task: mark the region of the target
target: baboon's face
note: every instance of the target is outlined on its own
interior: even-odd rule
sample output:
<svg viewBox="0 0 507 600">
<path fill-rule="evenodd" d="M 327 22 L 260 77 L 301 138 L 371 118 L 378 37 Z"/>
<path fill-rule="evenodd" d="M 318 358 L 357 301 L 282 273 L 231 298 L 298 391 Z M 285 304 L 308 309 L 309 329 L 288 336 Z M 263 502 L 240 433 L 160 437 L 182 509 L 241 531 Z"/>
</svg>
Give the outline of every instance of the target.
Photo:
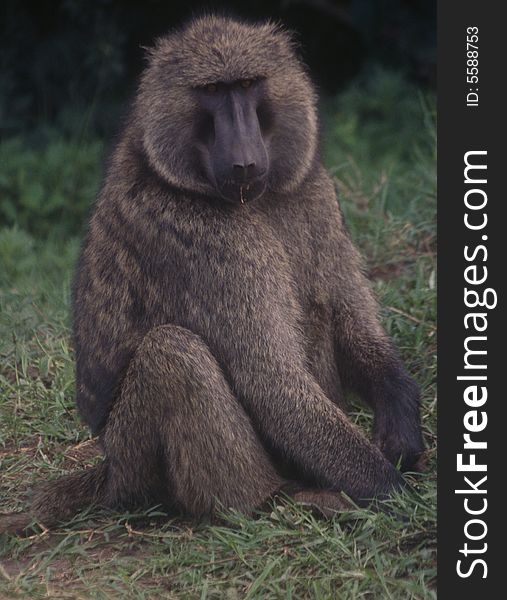
<svg viewBox="0 0 507 600">
<path fill-rule="evenodd" d="M 315 156 L 317 135 L 316 98 L 304 68 L 295 53 L 291 36 L 271 23 L 252 25 L 221 17 L 207 16 L 193 21 L 186 27 L 159 40 L 150 54 L 150 62 L 143 75 L 136 104 L 136 116 L 144 150 L 151 165 L 161 177 L 176 187 L 242 204 L 273 192 L 289 193 L 296 189 L 310 169 Z"/>
<path fill-rule="evenodd" d="M 219 195 L 226 200 L 243 203 L 257 198 L 265 192 L 269 167 L 269 136 L 272 124 L 272 116 L 266 98 L 264 79 L 243 79 L 232 83 L 214 82 L 193 89 L 199 109 L 198 124 L 196 130 L 196 142 L 199 158 L 202 162 L 202 168 Z"/>
</svg>

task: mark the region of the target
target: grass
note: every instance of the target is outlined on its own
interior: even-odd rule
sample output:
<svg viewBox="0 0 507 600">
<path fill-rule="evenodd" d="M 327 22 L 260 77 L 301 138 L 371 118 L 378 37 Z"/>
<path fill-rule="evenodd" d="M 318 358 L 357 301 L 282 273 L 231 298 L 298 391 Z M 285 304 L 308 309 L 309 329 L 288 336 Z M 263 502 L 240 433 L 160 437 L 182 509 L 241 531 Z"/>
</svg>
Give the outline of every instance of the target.
<svg viewBox="0 0 507 600">
<path fill-rule="evenodd" d="M 435 150 L 433 101 L 392 73 L 373 72 L 335 99 L 325 102 L 325 161 L 335 176 L 350 233 L 365 255 L 375 291 L 381 303 L 384 324 L 396 341 L 409 369 L 420 383 L 423 396 L 423 425 L 428 451 L 427 473 L 414 481 L 415 492 L 392 499 L 389 515 L 359 510 L 323 522 L 307 509 L 282 501 L 254 519 L 227 513 L 221 525 L 197 524 L 166 519 L 154 508 L 141 514 L 100 513 L 82 514 L 61 531 L 36 533 L 27 539 L 5 536 L 0 539 L 0 598 L 270 598 L 419 599 L 436 597 L 436 458 L 435 199 Z M 36 481 L 49 479 L 97 460 L 95 445 L 77 418 L 73 404 L 74 379 L 69 320 L 69 285 L 79 241 L 70 234 L 46 235 L 47 221 L 36 228 L 0 227 L 0 512 L 25 508 L 28 491 Z M 38 211 L 55 190 L 69 190 L 51 177 L 40 176 L 39 181 L 17 179 L 10 212 L 21 210 L 19 222 L 36 223 L 26 195 L 37 185 Z M 48 146 L 24 156 L 24 144 L 10 141 L 10 169 L 0 183 L 26 164 L 35 165 L 36 177 L 47 168 Z M 87 146 L 94 157 L 99 141 L 81 141 L 75 169 L 91 169 L 92 181 L 98 181 L 99 164 L 93 165 L 86 157 Z M 350 416 L 365 427 L 371 427 L 371 413 L 354 403 Z M 72 173 L 65 172 L 65 181 L 71 181 Z"/>
</svg>

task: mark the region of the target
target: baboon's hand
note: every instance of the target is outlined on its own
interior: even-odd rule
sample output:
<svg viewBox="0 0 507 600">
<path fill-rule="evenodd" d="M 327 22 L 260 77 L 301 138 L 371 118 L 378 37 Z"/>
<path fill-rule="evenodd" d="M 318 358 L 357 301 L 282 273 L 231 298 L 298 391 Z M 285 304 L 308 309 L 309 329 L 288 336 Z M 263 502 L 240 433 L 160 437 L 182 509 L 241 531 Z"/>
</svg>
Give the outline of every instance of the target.
<svg viewBox="0 0 507 600">
<path fill-rule="evenodd" d="M 374 441 L 389 461 L 396 465 L 400 464 L 402 471 L 412 470 L 416 469 L 417 463 L 424 451 L 424 445 L 422 437 L 419 407 L 419 391 L 416 383 L 404 372 L 398 372 L 387 381 L 385 392 L 384 401 L 378 405 L 375 416 L 373 435 Z"/>
<path fill-rule="evenodd" d="M 424 451 L 424 448 L 421 436 L 420 427 L 414 425 L 410 428 L 405 428 L 398 425 L 398 429 L 394 428 L 390 431 L 381 433 L 375 432 L 374 437 L 375 442 L 386 457 L 390 461 L 395 465 L 400 464 L 401 471 L 413 470 L 417 470 L 417 464 Z"/>
</svg>

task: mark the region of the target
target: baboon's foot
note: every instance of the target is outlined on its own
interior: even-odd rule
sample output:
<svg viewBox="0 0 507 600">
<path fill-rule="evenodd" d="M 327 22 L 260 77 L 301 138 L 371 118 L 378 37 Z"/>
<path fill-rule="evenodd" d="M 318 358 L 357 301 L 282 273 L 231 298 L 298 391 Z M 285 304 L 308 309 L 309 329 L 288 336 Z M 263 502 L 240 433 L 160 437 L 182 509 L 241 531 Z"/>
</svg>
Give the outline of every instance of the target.
<svg viewBox="0 0 507 600">
<path fill-rule="evenodd" d="M 352 510 L 355 507 L 345 497 L 341 492 L 337 492 L 326 490 L 308 489 L 310 490 L 301 490 L 291 495 L 294 502 L 308 507 L 321 516 L 329 519 L 338 513 Z"/>
<path fill-rule="evenodd" d="M 30 534 L 31 530 L 30 526 L 33 521 L 33 516 L 28 512 L 19 512 L 17 513 L 0 513 L 0 534 L 5 534 L 5 533 L 13 535 L 26 536 Z"/>
</svg>

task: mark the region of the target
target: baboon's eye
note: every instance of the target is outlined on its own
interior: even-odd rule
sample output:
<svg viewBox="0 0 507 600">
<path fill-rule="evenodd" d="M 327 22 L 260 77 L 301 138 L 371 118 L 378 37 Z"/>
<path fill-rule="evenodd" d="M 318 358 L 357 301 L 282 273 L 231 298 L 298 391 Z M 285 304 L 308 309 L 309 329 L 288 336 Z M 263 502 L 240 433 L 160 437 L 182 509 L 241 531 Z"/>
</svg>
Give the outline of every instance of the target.
<svg viewBox="0 0 507 600">
<path fill-rule="evenodd" d="M 213 93 L 217 91 L 218 89 L 218 88 L 217 84 L 213 83 L 210 83 L 205 86 L 206 91 Z"/>
<path fill-rule="evenodd" d="M 253 81 L 250 79 L 245 79 L 240 82 L 241 87 L 245 89 L 247 89 L 252 86 Z"/>
</svg>

